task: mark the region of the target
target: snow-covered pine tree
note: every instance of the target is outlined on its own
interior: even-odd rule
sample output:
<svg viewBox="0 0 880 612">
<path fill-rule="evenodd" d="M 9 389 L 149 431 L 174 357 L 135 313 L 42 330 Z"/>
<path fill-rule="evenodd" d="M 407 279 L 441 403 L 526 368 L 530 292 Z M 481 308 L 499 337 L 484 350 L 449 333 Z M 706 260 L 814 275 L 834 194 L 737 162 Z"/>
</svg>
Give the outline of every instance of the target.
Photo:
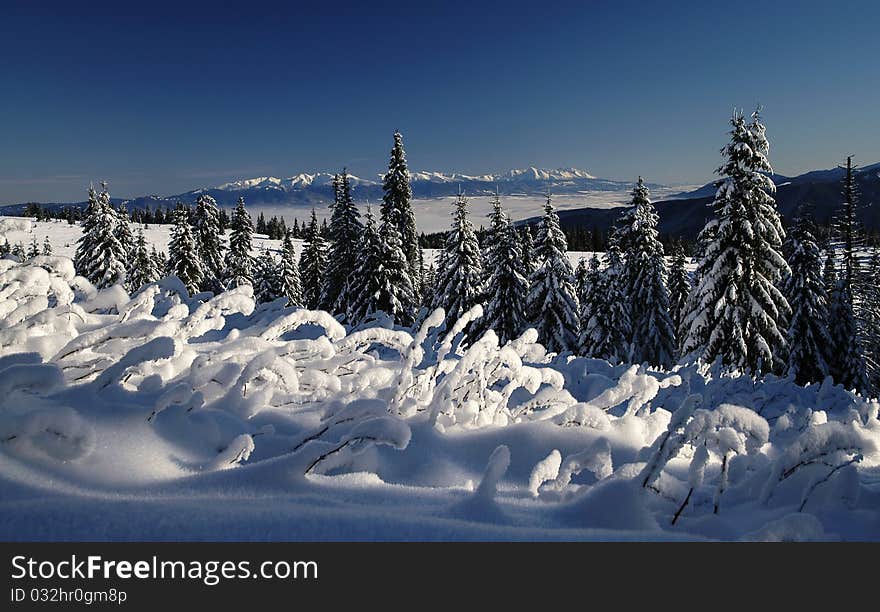
<svg viewBox="0 0 880 612">
<path fill-rule="evenodd" d="M 829 239 L 823 246 L 824 263 L 823 270 L 823 282 L 826 294 L 829 300 L 837 287 L 838 279 L 836 268 L 835 253 L 833 244 Z"/>
<path fill-rule="evenodd" d="M 808 216 L 804 215 L 797 219 L 789 234 L 786 247 L 790 274 L 786 279 L 784 292 L 791 308 L 791 315 L 788 330 L 789 355 L 787 372 L 800 384 L 823 381 L 829 372 L 826 358 L 832 343 L 827 326 L 828 320 L 827 297 L 822 276 L 822 257 L 816 241 L 814 224 Z"/>
<path fill-rule="evenodd" d="M 83 214 L 81 226 L 82 233 L 77 242 L 74 259 L 74 266 L 77 274 L 88 279 L 93 278 L 93 268 L 95 264 L 94 254 L 97 249 L 95 241 L 95 231 L 100 215 L 100 204 L 97 193 L 92 185 L 88 191 L 88 202 Z"/>
<path fill-rule="evenodd" d="M 669 312 L 669 295 L 667 287 L 667 269 L 663 246 L 658 238 L 657 225 L 659 218 L 655 209 L 649 198 L 649 191 L 640 176 L 632 194 L 631 208 L 627 217 L 627 250 L 625 254 L 624 273 L 626 296 L 629 302 L 629 308 L 634 356 L 637 361 L 643 361 L 655 366 L 671 367 L 675 354 L 675 332 Z"/>
<path fill-rule="evenodd" d="M 145 285 L 153 282 L 157 280 L 159 275 L 156 267 L 156 263 L 148 250 L 143 230 L 139 229 L 135 238 L 134 247 L 129 264 L 126 281 L 126 288 L 129 293 L 133 294 Z M 155 255 L 155 248 L 153 252 Z"/>
<path fill-rule="evenodd" d="M 53 251 L 51 243 L 48 234 L 44 239 L 42 247 L 42 255 L 47 256 L 52 255 Z"/>
<path fill-rule="evenodd" d="M 436 290 L 436 268 L 432 262 L 427 268 L 422 277 L 422 285 L 421 289 L 422 303 L 423 306 L 429 309 L 433 301 Z"/>
<path fill-rule="evenodd" d="M 349 291 L 352 298 L 347 317 L 352 324 L 362 323 L 375 313 L 383 312 L 391 316 L 398 325 L 407 326 L 413 324 L 413 310 L 407 306 L 414 299 L 405 257 L 400 246 L 400 236 L 395 223 L 382 223 L 377 231 L 372 213 L 369 208 L 365 217 L 364 231 L 359 244 L 358 266 L 349 280 Z"/>
<path fill-rule="evenodd" d="M 669 276 L 670 310 L 670 316 L 674 329 L 677 333 L 681 328 L 681 324 L 686 311 L 688 296 L 691 290 L 691 280 L 686 268 L 688 261 L 684 245 L 678 240 L 672 247 L 672 263 Z"/>
<path fill-rule="evenodd" d="M 316 309 L 320 307 L 322 290 L 324 285 L 326 266 L 326 245 L 321 233 L 314 208 L 312 210 L 310 222 L 306 230 L 304 247 L 299 263 L 304 307 L 311 309 Z"/>
<path fill-rule="evenodd" d="M 33 236 L 31 241 L 29 244 L 26 257 L 29 259 L 31 259 L 40 255 L 40 250 L 39 245 L 37 241 L 36 236 Z"/>
<path fill-rule="evenodd" d="M 225 287 L 231 289 L 246 284 L 253 284 L 253 258 L 251 254 L 252 245 L 253 227 L 251 218 L 245 207 L 243 197 L 239 197 L 238 203 L 232 214 L 230 221 L 230 230 L 229 247 L 226 252 L 225 259 Z"/>
<path fill-rule="evenodd" d="M 864 321 L 861 317 L 866 285 L 863 275 L 863 253 L 866 241 L 857 213 L 859 204 L 852 161 L 852 157 L 848 157 L 843 182 L 843 206 L 834 223 L 834 237 L 835 266 L 837 273 L 837 284 L 831 294 L 829 310 L 829 330 L 833 343 L 828 365 L 833 379 L 847 388 L 866 393 L 870 390 L 865 355 Z"/>
<path fill-rule="evenodd" d="M 402 250 L 407 262 L 407 271 L 410 277 L 410 286 L 416 288 L 420 285 L 419 246 L 415 217 L 411 202 L 412 198 L 412 191 L 406 157 L 400 132 L 394 131 L 394 143 L 390 156 L 388 170 L 383 179 L 383 203 L 381 209 L 381 225 L 386 225 L 393 220 L 400 236 Z M 411 311 L 417 305 L 413 302 L 404 306 Z"/>
<path fill-rule="evenodd" d="M 783 370 L 787 361 L 786 321 L 790 308 L 776 284 L 790 271 L 780 251 L 784 233 L 774 200 L 775 186 L 768 174 L 773 171 L 766 157 L 770 148 L 757 110 L 748 125 L 741 112 L 733 112 L 731 140 L 721 152 L 725 160 L 717 172 L 724 177 L 719 183 L 714 202 L 715 215 L 703 233 L 712 236 L 699 267 L 698 282 L 693 291 L 684 325 L 686 332 L 683 342 L 683 354 L 693 354 L 707 363 L 719 358 L 727 367 L 756 373 Z"/>
<path fill-rule="evenodd" d="M 11 254 L 19 259 L 19 261 L 24 261 L 26 258 L 26 251 L 22 243 L 18 242 L 13 246 L 11 250 Z"/>
<path fill-rule="evenodd" d="M 193 217 L 194 233 L 199 256 L 202 262 L 203 272 L 202 290 L 218 293 L 222 290 L 222 281 L 224 269 L 224 248 L 222 232 L 220 228 L 220 212 L 216 200 L 208 194 L 202 194 L 197 198 L 195 211 Z"/>
<path fill-rule="evenodd" d="M 854 389 L 859 392 L 867 392 L 869 385 L 867 377 L 867 369 L 862 346 L 859 338 L 860 330 L 853 308 L 853 297 L 850 289 L 846 284 L 844 275 L 839 282 L 831 297 L 829 311 L 830 331 L 833 342 L 829 367 L 833 380 L 848 389 Z"/>
<path fill-rule="evenodd" d="M 190 223 L 190 217 L 188 209 L 182 203 L 178 203 L 174 211 L 173 218 L 174 224 L 171 231 L 171 235 L 168 246 L 168 265 L 167 274 L 176 276 L 180 279 L 191 295 L 199 292 L 203 279 L 203 269 Z"/>
<path fill-rule="evenodd" d="M 155 245 L 151 245 L 151 259 L 153 262 L 154 267 L 157 272 L 157 275 L 162 274 L 167 267 L 167 258 L 164 252 L 157 252 Z"/>
<path fill-rule="evenodd" d="M 451 229 L 447 232 L 446 239 L 437 274 L 437 288 L 431 309 L 443 308 L 446 314 L 446 324 L 449 328 L 467 311 L 482 300 L 484 289 L 483 267 L 480 249 L 475 231 L 468 215 L 468 200 L 459 192 L 454 209 Z"/>
<path fill-rule="evenodd" d="M 518 337 L 522 332 L 526 324 L 524 316 L 526 299 L 528 294 L 528 285 L 523 272 L 523 262 L 519 236 L 501 205 L 500 199 L 496 193 L 493 205 L 485 266 L 489 274 L 485 287 L 486 291 L 484 317 L 478 322 L 480 330 L 493 329 L 498 336 L 499 342 L 503 344 Z"/>
<path fill-rule="evenodd" d="M 94 191 L 90 190 L 89 205 L 86 212 L 87 219 L 83 226 L 84 233 L 78 242 L 77 259 L 83 268 L 82 274 L 99 289 L 105 288 L 123 281 L 125 274 L 125 263 L 127 256 L 116 235 L 117 225 L 117 214 L 112 206 L 106 183 L 102 183 L 102 192 L 95 197 L 95 203 L 91 202 Z"/>
<path fill-rule="evenodd" d="M 117 215 L 116 236 L 127 256 L 126 260 L 127 262 L 134 247 L 134 240 L 130 225 L 130 220 L 128 210 L 124 203 L 120 203 L 116 210 Z"/>
<path fill-rule="evenodd" d="M 347 282 L 357 263 L 357 248 L 363 229 L 360 219 L 360 214 L 352 199 L 350 179 L 344 168 L 342 173 L 334 177 L 335 197 L 329 227 L 330 241 L 328 252 L 326 272 L 320 302 L 321 308 L 332 313 L 347 313 L 349 297 L 347 290 Z"/>
<path fill-rule="evenodd" d="M 880 249 L 875 246 L 872 250 L 870 261 L 867 267 L 867 278 L 875 280 L 865 284 L 865 299 L 863 305 L 863 329 L 866 364 L 869 383 L 875 394 L 880 388 L 880 288 L 875 279 L 880 279 Z"/>
<path fill-rule="evenodd" d="M 577 294 L 580 306 L 583 306 L 587 291 L 587 284 L 589 276 L 589 269 L 586 257 L 580 257 L 574 273 L 576 294 Z"/>
<path fill-rule="evenodd" d="M 567 253 L 567 243 L 549 194 L 544 209 L 545 213 L 540 224 L 534 250 L 534 258 L 537 267 L 530 277 L 530 288 L 526 302 L 526 311 L 528 319 L 538 332 L 540 342 L 551 352 L 576 351 L 578 343 L 579 323 L 578 317 L 579 307 L 574 285 L 573 272 Z"/>
<path fill-rule="evenodd" d="M 351 297 L 346 318 L 352 324 L 364 323 L 367 317 L 378 310 L 378 295 L 380 288 L 378 275 L 381 266 L 379 238 L 372 213 L 369 207 L 365 216 L 364 230 L 358 244 L 358 266 L 349 278 L 348 285 L 348 292 Z"/>
<path fill-rule="evenodd" d="M 527 281 L 535 271 L 537 266 L 534 257 L 534 242 L 531 228 L 527 225 L 523 225 L 519 231 L 519 236 L 521 243 L 520 248 L 522 255 L 522 268 Z"/>
<path fill-rule="evenodd" d="M 302 289 L 296 257 L 290 231 L 285 233 L 282 246 L 280 269 L 281 281 L 283 287 L 282 292 L 288 299 L 287 305 L 298 308 L 302 307 L 303 302 Z"/>
<path fill-rule="evenodd" d="M 581 312 L 582 321 L 586 322 L 579 338 L 579 350 L 587 356 L 606 360 L 613 364 L 631 361 L 632 348 L 629 342 L 631 331 L 627 298 L 623 291 L 623 258 L 616 229 L 612 227 L 608 241 L 608 249 L 605 254 L 605 269 L 600 271 L 598 256 L 594 255 L 591 264 L 588 279 L 588 304 Z"/>
<path fill-rule="evenodd" d="M 374 277 L 378 288 L 375 297 L 377 310 L 390 315 L 397 324 L 405 327 L 413 324 L 415 312 L 414 306 L 417 302 L 407 261 L 403 248 L 400 234 L 392 217 L 389 221 L 381 224 L 378 231 L 379 265 Z"/>
<path fill-rule="evenodd" d="M 270 302 L 284 295 L 284 285 L 279 265 L 275 258 L 267 249 L 263 249 L 262 254 L 255 260 L 255 275 L 254 294 L 258 303 L 265 303 Z"/>
</svg>

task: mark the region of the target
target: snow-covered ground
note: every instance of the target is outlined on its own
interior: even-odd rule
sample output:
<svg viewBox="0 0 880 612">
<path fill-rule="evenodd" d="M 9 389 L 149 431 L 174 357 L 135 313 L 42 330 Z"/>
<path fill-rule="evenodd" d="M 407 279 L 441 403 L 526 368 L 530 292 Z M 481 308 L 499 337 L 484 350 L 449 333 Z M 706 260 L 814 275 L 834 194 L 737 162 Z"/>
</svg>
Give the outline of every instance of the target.
<svg viewBox="0 0 880 612">
<path fill-rule="evenodd" d="M 73 258 L 76 248 L 76 242 L 82 234 L 81 227 L 77 225 L 70 225 L 67 221 L 55 220 L 38 222 L 28 218 L 0 216 L 0 243 L 7 241 L 12 245 L 21 244 L 26 251 L 34 239 L 41 249 L 44 241 L 47 236 L 53 248 L 53 254 Z M 167 253 L 167 247 L 173 225 L 165 224 L 161 225 L 151 224 L 145 228 L 141 225 L 132 224 L 132 230 L 143 229 L 148 245 L 155 245 L 156 249 Z M 280 256 L 281 240 L 270 240 L 266 235 L 254 234 L 252 243 L 254 256 L 258 255 L 264 249 L 268 250 L 276 256 Z M 568 255 L 574 267 L 582 257 L 590 258 L 591 252 L 570 251 Z M 430 265 L 438 254 L 433 250 L 427 248 L 424 252 L 426 266 Z M 293 244 L 297 257 L 302 253 L 302 240 L 294 240 Z"/>
<path fill-rule="evenodd" d="M 27 263 L 0 261 L 0 539 L 423 540 L 564 539 L 880 539 L 880 425 L 877 405 L 829 384 L 801 388 L 784 379 L 731 377 L 689 365 L 669 373 L 587 359 L 547 356 L 531 332 L 502 348 L 491 333 L 464 346 L 432 327 L 439 319 L 431 316 L 420 330 L 346 329 L 325 313 L 283 308 L 279 302 L 256 307 L 248 287 L 216 296 L 188 297 L 179 282 L 170 278 L 128 297 L 118 286 L 97 293 L 65 257 L 39 257 Z"/>
</svg>

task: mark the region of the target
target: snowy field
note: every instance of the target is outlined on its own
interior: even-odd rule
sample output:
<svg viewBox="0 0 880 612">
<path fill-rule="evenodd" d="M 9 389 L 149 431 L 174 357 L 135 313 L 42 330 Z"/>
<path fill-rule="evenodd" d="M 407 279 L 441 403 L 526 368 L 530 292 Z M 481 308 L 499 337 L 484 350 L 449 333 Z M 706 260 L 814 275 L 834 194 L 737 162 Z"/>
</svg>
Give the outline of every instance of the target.
<svg viewBox="0 0 880 612">
<path fill-rule="evenodd" d="M 38 257 L 28 263 L 0 262 L 0 540 L 141 540 L 633 540 L 705 539 L 810 540 L 880 540 L 880 425 L 877 405 L 829 384 L 799 387 L 784 379 L 731 377 L 690 366 L 667 372 L 545 354 L 532 332 L 501 348 L 492 332 L 462 347 L 458 335 L 437 333 L 432 317 L 418 330 L 371 328 L 349 331 L 324 312 L 284 309 L 279 302 L 255 306 L 248 286 L 219 295 L 189 297 L 176 279 L 166 279 L 129 297 L 118 286 L 99 292 L 75 273 L 67 257 Z M 68 232 L 61 222 L 48 231 Z"/>
<path fill-rule="evenodd" d="M 80 225 L 70 225 L 67 221 L 57 220 L 37 222 L 33 220 L 19 217 L 0 217 L 0 237 L 4 237 L 12 245 L 21 243 L 26 251 L 34 239 L 41 249 L 44 241 L 47 236 L 53 248 L 53 254 L 73 258 L 76 248 L 76 242 L 82 234 Z M 153 244 L 158 251 L 166 252 L 173 225 L 167 224 L 163 225 L 151 224 L 143 231 L 148 245 Z M 281 255 L 281 240 L 270 240 L 267 236 L 254 233 L 252 242 L 253 253 L 256 257 L 264 248 L 277 257 Z M 572 251 L 567 254 L 574 267 L 582 257 L 589 258 L 593 253 Z M 433 249 L 425 249 L 424 253 L 426 266 L 430 266 L 437 254 Z M 302 253 L 302 240 L 292 240 L 297 257 Z M 142 225 L 132 224 L 133 233 L 139 228 L 143 229 Z M 250 211 L 253 217 L 255 211 Z"/>
</svg>

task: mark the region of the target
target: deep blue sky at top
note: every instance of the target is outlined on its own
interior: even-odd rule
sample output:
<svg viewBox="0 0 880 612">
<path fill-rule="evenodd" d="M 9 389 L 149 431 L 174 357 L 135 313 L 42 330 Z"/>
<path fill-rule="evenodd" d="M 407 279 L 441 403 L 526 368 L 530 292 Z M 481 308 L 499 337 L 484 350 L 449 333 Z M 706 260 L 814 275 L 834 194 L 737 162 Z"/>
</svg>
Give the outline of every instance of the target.
<svg viewBox="0 0 880 612">
<path fill-rule="evenodd" d="M 357 175 L 372 175 L 384 169 L 394 128 L 403 131 L 411 168 L 482 173 L 529 165 L 582 167 L 602 177 L 629 179 L 641 174 L 658 183 L 700 183 L 712 177 L 732 107 L 763 105 L 776 170 L 785 174 L 833 166 L 852 152 L 861 163 L 880 162 L 880 80 L 876 72 L 880 2 L 847 2 L 638 2 L 630 0 L 566 2 L 295 2 L 268 4 L 255 1 L 234 5 L 190 3 L 4 2 L 0 19 L 0 202 L 80 200 L 89 181 L 109 178 L 113 195 L 171 194 L 236 178 L 348 168 Z"/>
</svg>

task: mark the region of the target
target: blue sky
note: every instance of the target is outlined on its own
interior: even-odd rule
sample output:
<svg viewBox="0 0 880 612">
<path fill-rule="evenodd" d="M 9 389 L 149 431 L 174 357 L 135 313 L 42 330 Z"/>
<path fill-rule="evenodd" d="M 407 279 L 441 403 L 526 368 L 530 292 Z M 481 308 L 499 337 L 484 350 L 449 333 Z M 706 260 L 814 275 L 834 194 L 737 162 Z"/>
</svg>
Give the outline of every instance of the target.
<svg viewBox="0 0 880 612">
<path fill-rule="evenodd" d="M 0 27 L 0 127 L 0 202 L 79 200 L 90 180 L 109 179 L 113 196 L 167 195 L 236 178 L 347 168 L 359 175 L 374 175 L 385 166 L 394 128 L 403 131 L 411 168 L 484 173 L 529 165 L 580 167 L 605 178 L 630 179 L 640 174 L 657 183 L 700 183 L 712 178 L 732 108 L 763 105 L 776 170 L 784 174 L 834 166 L 850 153 L 863 163 L 880 162 L 880 79 L 876 74 L 880 2 L 782 2 L 641 2 L 620 0 L 569 2 L 334 2 L 206 4 L 148 2 L 129 9 L 118 3 L 5 2 Z"/>
</svg>

